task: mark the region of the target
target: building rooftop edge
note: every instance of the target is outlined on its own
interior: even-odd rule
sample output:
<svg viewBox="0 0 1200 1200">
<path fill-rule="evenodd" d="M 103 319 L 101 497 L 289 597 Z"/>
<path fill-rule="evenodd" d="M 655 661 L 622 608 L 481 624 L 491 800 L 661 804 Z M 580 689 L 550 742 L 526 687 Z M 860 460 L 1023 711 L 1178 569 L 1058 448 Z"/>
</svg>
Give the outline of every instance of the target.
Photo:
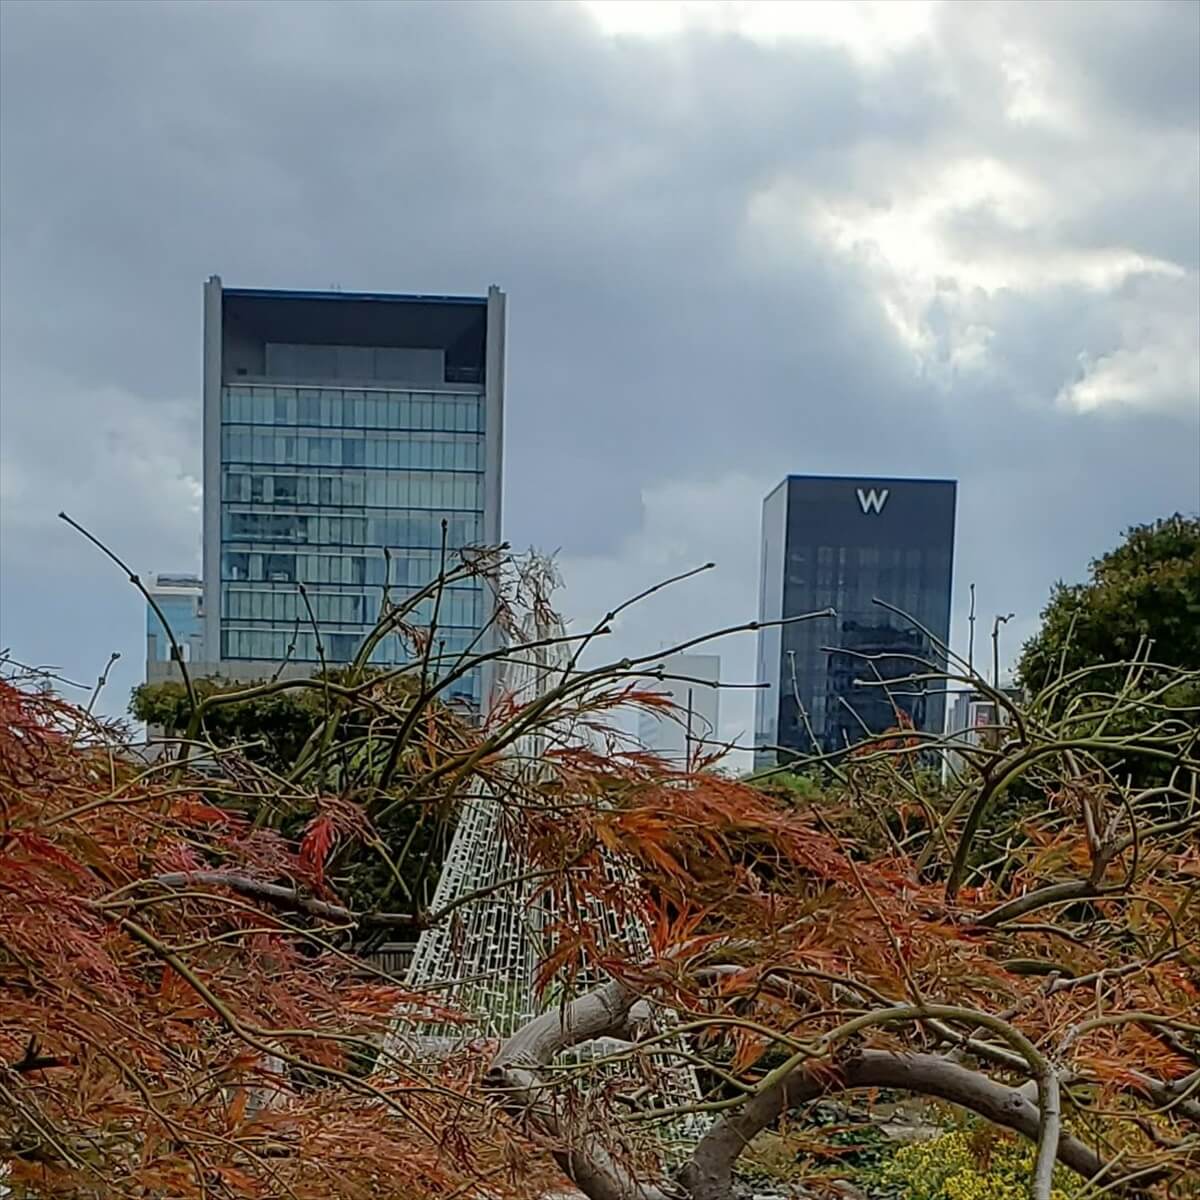
<svg viewBox="0 0 1200 1200">
<path fill-rule="evenodd" d="M 836 480 L 869 479 L 875 480 L 879 484 L 956 484 L 957 479 L 945 479 L 938 475 L 873 475 L 866 473 L 855 475 L 819 475 L 803 474 L 784 475 L 785 482 L 789 479 L 832 479 Z"/>
<path fill-rule="evenodd" d="M 837 474 L 821 474 L 793 473 L 785 476 L 781 484 L 793 480 L 854 481 L 866 481 L 890 483 L 937 483 L 957 485 L 958 479 L 938 477 L 910 476 L 898 477 L 865 473 L 853 475 Z M 782 485 L 776 485 L 773 491 Z"/>
<path fill-rule="evenodd" d="M 247 298 L 310 300 L 390 302 L 405 303 L 429 303 L 455 305 L 487 305 L 487 296 L 474 296 L 392 293 L 326 290 L 239 288 L 222 286 L 222 295 Z"/>
</svg>

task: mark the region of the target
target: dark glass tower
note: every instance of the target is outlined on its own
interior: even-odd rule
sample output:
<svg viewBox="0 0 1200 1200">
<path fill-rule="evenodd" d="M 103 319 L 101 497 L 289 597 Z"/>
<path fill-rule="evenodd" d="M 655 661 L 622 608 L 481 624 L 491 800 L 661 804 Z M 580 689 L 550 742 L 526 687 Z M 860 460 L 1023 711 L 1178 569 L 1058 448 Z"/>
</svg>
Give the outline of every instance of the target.
<svg viewBox="0 0 1200 1200">
<path fill-rule="evenodd" d="M 789 476 L 764 500 L 760 589 L 760 618 L 767 622 L 832 607 L 837 616 L 766 628 L 759 633 L 758 678 L 770 685 L 758 693 L 755 725 L 756 765 L 771 765 L 793 754 L 830 753 L 898 724 L 897 705 L 919 730 L 943 731 L 945 690 L 902 685 L 889 697 L 884 687 L 863 687 L 858 681 L 900 678 L 922 669 L 916 659 L 943 662 L 936 644 L 916 624 L 874 602 L 879 598 L 907 614 L 943 645 L 949 636 L 956 497 L 955 481 L 835 477 Z"/>
</svg>

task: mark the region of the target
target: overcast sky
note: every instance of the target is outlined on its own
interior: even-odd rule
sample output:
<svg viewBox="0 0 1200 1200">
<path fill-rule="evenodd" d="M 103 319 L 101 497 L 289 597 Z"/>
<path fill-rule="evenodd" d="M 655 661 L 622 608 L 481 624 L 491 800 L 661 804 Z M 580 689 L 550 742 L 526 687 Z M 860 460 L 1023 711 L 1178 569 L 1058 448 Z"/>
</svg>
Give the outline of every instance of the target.
<svg viewBox="0 0 1200 1200">
<path fill-rule="evenodd" d="M 950 476 L 960 480 L 954 640 L 964 642 L 967 584 L 977 583 L 981 615 L 1014 611 L 1010 649 L 1032 630 L 1053 580 L 1078 578 L 1127 525 L 1200 505 L 1200 5 L 1193 0 L 1008 4 L 469 3 L 4 2 L 1 6 L 2 370 L 0 646 L 89 680 L 120 650 L 108 708 L 119 711 L 144 659 L 143 608 L 122 576 L 54 518 L 64 508 L 145 571 L 200 569 L 201 282 L 214 272 L 232 286 L 481 293 L 494 282 L 510 294 L 505 534 L 518 547 L 561 548 L 569 614 L 583 621 L 658 578 L 711 559 L 718 568 L 631 615 L 611 641 L 618 655 L 756 615 L 760 499 L 786 472 Z M 728 680 L 752 679 L 754 643 L 746 636 L 720 646 Z M 748 692 L 724 698 L 725 733 L 750 731 Z"/>
</svg>

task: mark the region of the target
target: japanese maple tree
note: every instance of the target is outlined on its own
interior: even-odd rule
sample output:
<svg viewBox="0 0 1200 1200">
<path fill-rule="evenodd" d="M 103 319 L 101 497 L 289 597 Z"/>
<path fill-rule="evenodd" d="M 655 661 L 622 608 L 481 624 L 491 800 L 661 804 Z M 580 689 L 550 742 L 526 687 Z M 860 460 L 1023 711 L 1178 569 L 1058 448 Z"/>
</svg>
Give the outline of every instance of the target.
<svg viewBox="0 0 1200 1200">
<path fill-rule="evenodd" d="M 829 781 L 818 792 L 750 787 L 703 763 L 683 772 L 627 745 L 612 723 L 617 708 L 663 704 L 645 685 L 662 654 L 585 669 L 578 656 L 534 697 L 503 701 L 481 725 L 448 717 L 438 704 L 439 681 L 523 650 L 511 644 L 447 668 L 414 630 L 413 688 L 389 689 L 364 672 L 328 681 L 273 680 L 247 692 L 190 693 L 182 756 L 147 765 L 129 754 L 121 735 L 26 679 L 0 683 L 0 1150 L 18 1197 L 433 1197 L 539 1195 L 565 1176 L 593 1200 L 730 1200 L 743 1151 L 763 1131 L 799 1121 L 819 1099 L 887 1091 L 952 1106 L 1023 1137 L 1034 1147 L 1028 1194 L 1048 1200 L 1056 1167 L 1108 1194 L 1195 1195 L 1200 1165 L 1200 711 L 1188 706 L 1197 675 L 1139 656 L 1098 669 L 1085 715 L 1053 698 L 1079 676 L 1063 672 L 1021 706 L 958 663 L 925 663 L 879 687 L 967 686 L 990 693 L 1006 720 L 977 745 L 954 745 L 962 768 L 947 787 L 928 768 L 941 740 L 913 729 L 891 731 L 849 752 L 796 766 Z M 515 857 L 554 916 L 538 975 L 548 1009 L 499 1045 L 469 1041 L 436 1060 L 404 1056 L 385 1037 L 402 1013 L 450 1024 L 465 1019 L 436 989 L 417 994 L 371 968 L 357 952 L 377 931 L 455 923 L 460 909 L 435 911 L 403 886 L 414 838 L 398 847 L 380 833 L 399 810 L 451 826 L 464 798 L 485 789 L 502 806 Z M 206 738 L 206 716 L 265 690 L 319 689 L 322 711 L 293 764 L 263 763 Z M 363 905 L 345 892 L 366 853 L 391 877 Z M 670 1098 L 661 1071 L 673 1061 L 695 1070 L 697 1094 Z M 1151 787 L 1132 782 L 1138 761 L 1160 764 Z M 648 949 L 618 935 L 633 920 L 648 931 Z M 383 615 L 384 637 L 405 621 L 404 608 Z"/>
</svg>

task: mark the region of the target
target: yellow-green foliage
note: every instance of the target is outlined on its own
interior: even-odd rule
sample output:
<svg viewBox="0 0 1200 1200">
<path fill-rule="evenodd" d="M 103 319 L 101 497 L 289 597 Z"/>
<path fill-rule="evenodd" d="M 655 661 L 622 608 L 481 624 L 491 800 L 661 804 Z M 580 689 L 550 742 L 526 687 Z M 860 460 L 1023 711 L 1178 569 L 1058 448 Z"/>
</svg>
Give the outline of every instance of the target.
<svg viewBox="0 0 1200 1200">
<path fill-rule="evenodd" d="M 882 1166 L 877 1177 L 884 1193 L 903 1197 L 907 1200 L 1027 1200 L 1036 1151 L 1031 1143 L 1014 1139 L 987 1128 L 959 1130 L 902 1147 Z M 1078 1180 L 1062 1167 L 1055 1170 L 1052 1200 L 1067 1200 L 1079 1194 Z"/>
</svg>

